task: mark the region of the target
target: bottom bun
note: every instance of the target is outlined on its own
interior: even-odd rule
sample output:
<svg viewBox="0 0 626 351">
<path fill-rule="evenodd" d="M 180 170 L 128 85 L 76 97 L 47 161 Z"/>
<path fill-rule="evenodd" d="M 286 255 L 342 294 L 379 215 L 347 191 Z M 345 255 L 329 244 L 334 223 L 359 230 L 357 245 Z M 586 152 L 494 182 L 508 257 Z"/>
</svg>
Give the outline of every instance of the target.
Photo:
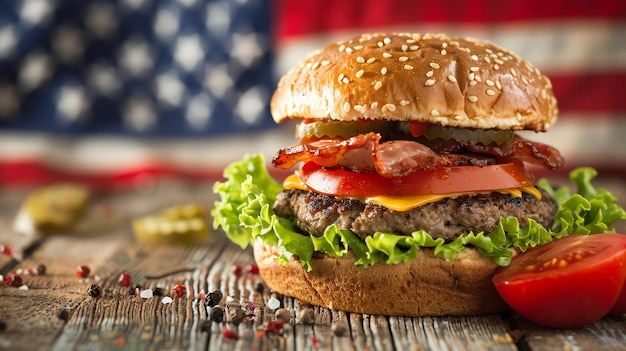
<svg viewBox="0 0 626 351">
<path fill-rule="evenodd" d="M 254 246 L 254 254 L 261 276 L 267 285 L 276 292 L 296 298 L 302 303 L 310 304 L 348 312 L 371 314 L 407 316 L 478 315 L 505 311 L 509 308 L 500 297 L 492 284 L 491 279 L 497 267 L 492 260 L 481 255 L 474 248 L 467 248 L 467 253 L 459 254 L 451 263 L 434 254 L 432 249 L 421 248 L 416 259 L 406 264 L 389 265 L 380 263 L 365 268 L 356 266 L 354 256 L 350 253 L 348 257 L 339 259 L 325 254 L 312 258 L 312 270 L 307 272 L 296 257 L 292 257 L 285 266 L 280 264 L 275 259 L 280 256 L 279 248 L 265 244 L 259 238 Z"/>
</svg>

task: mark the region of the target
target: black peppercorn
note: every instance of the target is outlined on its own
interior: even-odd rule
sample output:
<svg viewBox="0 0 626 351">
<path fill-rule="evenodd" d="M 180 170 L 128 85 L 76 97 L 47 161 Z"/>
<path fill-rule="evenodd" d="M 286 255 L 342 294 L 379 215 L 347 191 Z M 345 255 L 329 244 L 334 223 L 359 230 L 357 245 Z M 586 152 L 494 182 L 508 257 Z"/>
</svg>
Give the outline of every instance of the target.
<svg viewBox="0 0 626 351">
<path fill-rule="evenodd" d="M 61 309 L 57 311 L 57 318 L 65 322 L 68 320 L 69 316 L 69 312 L 65 309 Z"/>
<path fill-rule="evenodd" d="M 95 285 L 91 285 L 88 289 L 88 295 L 95 298 L 99 297 L 101 294 L 101 288 L 97 285 L 93 284 Z"/>
<path fill-rule="evenodd" d="M 245 317 L 245 313 L 240 306 L 230 306 L 229 309 L 229 317 L 231 322 L 237 325 L 243 321 Z"/>
<path fill-rule="evenodd" d="M 332 323 L 331 328 L 332 333 L 336 336 L 338 337 L 342 337 L 346 335 L 348 331 L 348 326 L 346 321 L 344 320 L 339 320 L 337 321 Z"/>
<path fill-rule="evenodd" d="M 164 291 L 163 289 L 159 287 L 154 287 L 152 293 L 153 291 L 153 296 L 162 296 L 164 295 Z"/>
<path fill-rule="evenodd" d="M 207 295 L 206 302 L 207 306 L 212 307 L 218 305 L 221 301 L 223 297 L 223 296 L 222 292 L 218 289 L 216 289 L 212 291 Z"/>
<path fill-rule="evenodd" d="M 258 293 L 263 294 L 263 293 L 265 289 L 265 285 L 261 282 L 257 282 L 254 288 Z"/>
<path fill-rule="evenodd" d="M 223 321 L 224 317 L 224 311 L 222 307 L 218 306 L 213 306 L 210 311 L 210 320 L 214 322 L 218 322 L 219 323 Z"/>
<path fill-rule="evenodd" d="M 45 275 L 46 271 L 46 266 L 43 264 L 41 263 L 37 265 L 35 269 L 36 269 L 38 275 Z"/>
</svg>

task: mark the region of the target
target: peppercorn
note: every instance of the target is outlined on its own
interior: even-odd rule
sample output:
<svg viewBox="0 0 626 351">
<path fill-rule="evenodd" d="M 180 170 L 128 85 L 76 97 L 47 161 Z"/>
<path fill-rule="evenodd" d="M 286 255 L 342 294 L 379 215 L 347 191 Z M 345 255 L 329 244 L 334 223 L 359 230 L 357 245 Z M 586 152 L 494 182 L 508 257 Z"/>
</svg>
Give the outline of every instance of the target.
<svg viewBox="0 0 626 351">
<path fill-rule="evenodd" d="M 37 265 L 35 269 L 36 269 L 38 275 L 44 275 L 46 272 L 46 266 L 43 264 L 41 263 Z"/>
<path fill-rule="evenodd" d="M 67 322 L 67 321 L 69 317 L 69 312 L 65 309 L 59 309 L 57 312 L 57 318 L 65 322 Z"/>
<path fill-rule="evenodd" d="M 275 315 L 275 316 L 278 320 L 282 320 L 283 322 L 288 323 L 289 322 L 291 318 L 291 314 L 290 311 L 285 308 L 280 308 L 276 310 Z"/>
<path fill-rule="evenodd" d="M 208 294 L 206 301 L 207 306 L 212 307 L 218 305 L 221 301 L 223 297 L 222 293 L 219 289 L 215 289 Z"/>
<path fill-rule="evenodd" d="M 172 290 L 173 298 L 179 298 L 185 296 L 186 292 L 186 288 L 184 285 L 178 284 L 174 286 Z"/>
<path fill-rule="evenodd" d="M 94 298 L 96 298 L 100 296 L 101 294 L 101 289 L 98 285 L 92 284 L 88 289 L 88 295 Z"/>
<path fill-rule="evenodd" d="M 213 306 L 210 311 L 210 320 L 214 322 L 218 322 L 219 323 L 223 321 L 224 317 L 224 311 L 222 307 L 220 306 Z"/>
<path fill-rule="evenodd" d="M 255 291 L 256 291 L 261 294 L 263 294 L 265 287 L 264 283 L 260 282 L 256 282 L 254 287 Z"/>
<path fill-rule="evenodd" d="M 340 337 L 341 337 L 345 336 L 348 330 L 348 326 L 346 321 L 344 320 L 340 320 L 333 322 L 331 326 L 331 330 L 335 336 Z"/>
<path fill-rule="evenodd" d="M 164 295 L 164 291 L 163 289 L 159 287 L 154 287 L 152 291 L 153 296 L 162 296 Z"/>
<path fill-rule="evenodd" d="M 230 322 L 231 322 L 237 325 L 243 321 L 245 317 L 245 313 L 241 307 L 237 306 L 230 306 L 229 309 L 229 314 Z"/>
<path fill-rule="evenodd" d="M 23 281 L 20 275 L 14 273 L 9 275 L 4 278 L 4 283 L 7 285 L 15 287 L 19 287 L 23 285 Z"/>
<path fill-rule="evenodd" d="M 78 266 L 76 272 L 77 277 L 81 278 L 85 278 L 89 276 L 90 272 L 90 271 L 89 267 L 85 265 L 80 265 L 82 266 Z"/>
<path fill-rule="evenodd" d="M 304 307 L 299 311 L 298 320 L 300 323 L 305 324 L 313 324 L 315 321 L 315 313 L 313 309 L 309 307 Z"/>
<path fill-rule="evenodd" d="M 122 273 L 118 278 L 118 285 L 120 285 L 122 287 L 130 287 L 131 281 L 131 277 L 130 275 L 126 273 Z"/>
</svg>

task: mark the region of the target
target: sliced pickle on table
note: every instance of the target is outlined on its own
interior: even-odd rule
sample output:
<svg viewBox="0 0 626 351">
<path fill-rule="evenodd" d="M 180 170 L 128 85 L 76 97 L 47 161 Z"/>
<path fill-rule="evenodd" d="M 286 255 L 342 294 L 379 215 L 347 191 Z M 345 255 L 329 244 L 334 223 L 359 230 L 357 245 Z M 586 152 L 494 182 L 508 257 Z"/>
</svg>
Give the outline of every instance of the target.
<svg viewBox="0 0 626 351">
<path fill-rule="evenodd" d="M 26 198 L 16 218 L 15 225 L 15 229 L 19 232 L 27 234 L 41 233 L 42 234 L 57 233 L 70 230 L 75 223 L 83 216 L 88 206 L 90 198 L 90 192 L 87 187 L 79 184 L 67 183 L 58 183 L 38 188 L 29 194 Z"/>
<path fill-rule="evenodd" d="M 206 211 L 202 206 L 195 204 L 185 204 L 168 208 L 156 213 L 134 219 L 132 225 L 135 238 L 140 242 L 151 245 L 192 245 L 200 243 L 208 237 L 209 233 L 206 216 Z"/>
</svg>

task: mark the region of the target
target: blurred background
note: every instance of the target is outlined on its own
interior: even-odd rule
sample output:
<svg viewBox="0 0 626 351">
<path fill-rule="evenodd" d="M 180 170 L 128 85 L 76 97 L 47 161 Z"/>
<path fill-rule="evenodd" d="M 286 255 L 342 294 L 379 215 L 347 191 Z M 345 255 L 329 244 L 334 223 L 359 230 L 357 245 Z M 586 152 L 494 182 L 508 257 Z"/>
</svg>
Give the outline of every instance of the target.
<svg viewBox="0 0 626 351">
<path fill-rule="evenodd" d="M 101 186 L 131 182 L 144 175 L 182 176 L 198 179 L 219 179 L 224 166 L 246 153 L 263 152 L 268 160 L 280 148 L 295 143 L 293 125 L 275 125 L 269 113 L 269 102 L 279 77 L 311 51 L 332 42 L 366 32 L 439 32 L 491 41 L 527 59 L 552 79 L 560 110 L 559 119 L 549 133 L 524 135 L 557 147 L 567 160 L 563 173 L 582 164 L 595 167 L 604 175 L 623 180 L 626 176 L 626 97 L 621 87 L 626 79 L 626 1 L 607 0 L 587 1 L 456 1 L 348 0 L 342 1 L 234 0 L 0 0 L 0 185 L 19 185 L 62 180 L 85 180 Z"/>
</svg>

